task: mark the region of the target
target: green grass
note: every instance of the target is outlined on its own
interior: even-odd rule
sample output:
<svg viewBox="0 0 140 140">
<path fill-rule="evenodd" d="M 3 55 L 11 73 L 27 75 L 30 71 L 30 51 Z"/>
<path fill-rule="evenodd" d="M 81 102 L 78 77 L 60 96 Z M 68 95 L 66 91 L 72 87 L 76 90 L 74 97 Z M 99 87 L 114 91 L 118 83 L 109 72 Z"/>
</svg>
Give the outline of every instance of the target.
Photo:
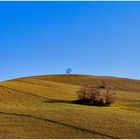
<svg viewBox="0 0 140 140">
<path fill-rule="evenodd" d="M 119 78 L 109 77 L 105 77 L 81 75 L 50 75 L 48 76 L 41 76 L 29 77 L 21 78 L 3 82 L 0 83 L 0 138 L 140 138 L 140 84 L 140 80 L 134 80 Z M 117 102 L 113 105 L 109 107 L 102 107 L 73 104 L 72 101 L 77 98 L 76 91 L 79 89 L 80 85 L 86 84 L 90 84 L 99 85 L 103 81 L 107 82 L 109 85 L 114 86 L 117 93 Z"/>
</svg>

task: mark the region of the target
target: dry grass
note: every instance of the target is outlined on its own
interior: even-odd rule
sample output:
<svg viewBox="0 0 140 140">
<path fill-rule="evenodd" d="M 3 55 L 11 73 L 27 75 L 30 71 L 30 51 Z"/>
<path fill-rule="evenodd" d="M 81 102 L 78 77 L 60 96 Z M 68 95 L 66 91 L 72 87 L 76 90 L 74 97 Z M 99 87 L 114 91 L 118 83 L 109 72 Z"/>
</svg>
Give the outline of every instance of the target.
<svg viewBox="0 0 140 140">
<path fill-rule="evenodd" d="M 23 78 L 10 81 L 2 82 L 0 84 L 0 138 L 140 138 L 140 109 L 140 81 L 134 80 L 120 79 L 105 77 L 88 76 L 80 75 L 56 75 L 54 76 L 43 76 Z M 114 106 L 108 107 L 100 107 L 80 105 L 73 104 L 71 101 L 76 99 L 77 97 L 76 93 L 75 93 L 81 84 L 86 83 L 101 84 L 99 83 L 105 80 L 112 86 L 115 85 L 118 97 L 118 102 Z"/>
</svg>

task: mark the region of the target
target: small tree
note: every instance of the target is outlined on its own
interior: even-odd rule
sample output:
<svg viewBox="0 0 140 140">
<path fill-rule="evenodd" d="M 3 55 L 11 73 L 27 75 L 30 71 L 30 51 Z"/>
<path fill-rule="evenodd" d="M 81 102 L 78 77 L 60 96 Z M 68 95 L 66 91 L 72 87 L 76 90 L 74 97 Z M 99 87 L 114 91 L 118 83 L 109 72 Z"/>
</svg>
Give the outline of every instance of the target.
<svg viewBox="0 0 140 140">
<path fill-rule="evenodd" d="M 68 74 L 69 74 L 73 71 L 71 70 L 73 69 L 70 68 L 66 69 L 65 73 L 66 72 Z"/>
<path fill-rule="evenodd" d="M 89 86 L 91 85 L 85 86 L 83 86 L 78 92 L 77 90 L 78 95 L 78 99 L 77 102 L 83 104 L 97 105 L 100 106 L 106 106 L 110 105 L 115 102 L 116 98 L 115 96 L 116 94 L 113 88 L 114 87 L 105 86 L 105 83 L 104 85 L 95 87 L 96 86 Z"/>
</svg>

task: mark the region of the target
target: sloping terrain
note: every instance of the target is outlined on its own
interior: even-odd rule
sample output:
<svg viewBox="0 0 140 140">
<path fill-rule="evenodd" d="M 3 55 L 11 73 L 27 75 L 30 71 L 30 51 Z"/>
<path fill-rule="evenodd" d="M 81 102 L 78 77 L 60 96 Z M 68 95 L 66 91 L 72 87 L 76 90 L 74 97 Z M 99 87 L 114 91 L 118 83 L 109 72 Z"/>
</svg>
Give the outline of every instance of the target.
<svg viewBox="0 0 140 140">
<path fill-rule="evenodd" d="M 46 76 L 39 76 L 20 78 L 7 81 L 0 83 L 0 138 L 140 138 L 140 81 L 121 78 L 109 77 L 94 76 L 82 75 L 50 75 Z M 113 86 L 117 92 L 117 96 L 118 100 L 113 106 L 107 107 L 103 107 L 80 105 L 74 104 L 71 102 L 77 98 L 76 92 L 80 87 L 81 85 L 90 84 L 98 85 L 103 82 L 105 82 L 109 85 Z"/>
</svg>

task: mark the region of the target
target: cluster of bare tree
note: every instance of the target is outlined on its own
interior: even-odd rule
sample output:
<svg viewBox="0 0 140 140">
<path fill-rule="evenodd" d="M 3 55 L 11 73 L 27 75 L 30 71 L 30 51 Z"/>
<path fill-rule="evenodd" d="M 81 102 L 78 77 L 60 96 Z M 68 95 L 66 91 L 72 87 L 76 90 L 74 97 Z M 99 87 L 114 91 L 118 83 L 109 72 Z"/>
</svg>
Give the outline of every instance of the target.
<svg viewBox="0 0 140 140">
<path fill-rule="evenodd" d="M 116 96 L 115 96 L 116 94 L 113 88 L 114 87 L 107 86 L 105 83 L 100 86 L 89 86 L 91 85 L 83 86 L 78 92 L 77 90 L 78 98 L 77 102 L 83 104 L 97 105 L 100 106 L 106 106 L 110 105 L 116 101 Z"/>
</svg>

